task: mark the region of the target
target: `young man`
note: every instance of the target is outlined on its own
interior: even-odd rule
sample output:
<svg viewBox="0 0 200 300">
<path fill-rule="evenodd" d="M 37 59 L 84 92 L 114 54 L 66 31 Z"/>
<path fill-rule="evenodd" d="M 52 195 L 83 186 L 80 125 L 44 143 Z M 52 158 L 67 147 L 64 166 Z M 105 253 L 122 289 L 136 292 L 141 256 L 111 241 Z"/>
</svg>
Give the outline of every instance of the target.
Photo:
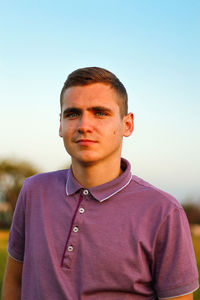
<svg viewBox="0 0 200 300">
<path fill-rule="evenodd" d="M 193 291 L 198 288 L 198 276 L 188 223 L 182 208 L 174 198 L 131 174 L 129 162 L 121 158 L 122 138 L 130 136 L 133 130 L 133 114 L 127 111 L 127 94 L 123 85 L 115 75 L 104 69 L 94 67 L 76 70 L 68 76 L 61 93 L 60 135 L 63 139 L 66 150 L 71 155 L 72 163 L 70 169 L 33 176 L 25 181 L 17 203 L 9 238 L 9 257 L 4 281 L 3 300 L 23 299 L 32 300 L 107 300 L 178 299 L 191 300 Z"/>
</svg>

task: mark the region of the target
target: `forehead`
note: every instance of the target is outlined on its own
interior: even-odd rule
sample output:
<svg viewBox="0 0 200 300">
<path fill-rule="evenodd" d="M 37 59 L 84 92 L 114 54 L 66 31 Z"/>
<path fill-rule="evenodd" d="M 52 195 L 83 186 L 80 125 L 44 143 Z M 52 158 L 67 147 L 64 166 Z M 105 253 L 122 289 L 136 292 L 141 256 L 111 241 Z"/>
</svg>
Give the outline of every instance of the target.
<svg viewBox="0 0 200 300">
<path fill-rule="evenodd" d="M 120 103 L 119 98 L 115 90 L 109 85 L 101 83 L 94 83 L 96 84 L 92 84 L 83 86 L 76 86 L 70 87 L 65 90 L 63 94 L 62 102 L 62 106 L 66 108 L 71 106 L 80 107 L 93 106 L 102 105 L 110 107 L 118 107 L 119 110 L 119 105 Z"/>
</svg>

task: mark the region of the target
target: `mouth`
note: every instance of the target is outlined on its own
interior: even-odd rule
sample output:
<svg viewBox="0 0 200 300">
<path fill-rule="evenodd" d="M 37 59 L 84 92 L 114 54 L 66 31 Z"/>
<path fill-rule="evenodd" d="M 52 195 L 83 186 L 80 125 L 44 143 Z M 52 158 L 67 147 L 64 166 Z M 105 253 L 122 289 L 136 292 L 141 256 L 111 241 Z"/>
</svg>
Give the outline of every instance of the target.
<svg viewBox="0 0 200 300">
<path fill-rule="evenodd" d="M 76 143 L 83 146 L 87 146 L 97 143 L 96 141 L 88 139 L 80 139 L 76 141 Z"/>
</svg>

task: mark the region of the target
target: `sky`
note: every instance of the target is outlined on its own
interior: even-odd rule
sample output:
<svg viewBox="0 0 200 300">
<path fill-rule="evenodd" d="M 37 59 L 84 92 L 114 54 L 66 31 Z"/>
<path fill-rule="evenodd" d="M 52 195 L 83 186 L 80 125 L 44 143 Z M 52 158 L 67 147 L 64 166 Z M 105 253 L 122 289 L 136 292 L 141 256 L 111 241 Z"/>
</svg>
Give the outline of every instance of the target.
<svg viewBox="0 0 200 300">
<path fill-rule="evenodd" d="M 78 68 L 89 66 L 96 66 L 105 68 L 116 74 L 126 87 L 129 98 L 129 110 L 135 114 L 135 130 L 131 137 L 124 139 L 123 156 L 131 162 L 133 173 L 176 197 L 180 202 L 190 197 L 200 201 L 200 84 L 200 0 L 136 0 L 66 1 L 14 1 L 0 1 L 0 4 L 0 128 L 0 159 L 10 158 L 29 161 L 43 172 L 61 169 L 70 164 L 70 158 L 65 151 L 62 140 L 58 135 L 60 109 L 59 104 L 60 91 L 69 73 Z"/>
</svg>

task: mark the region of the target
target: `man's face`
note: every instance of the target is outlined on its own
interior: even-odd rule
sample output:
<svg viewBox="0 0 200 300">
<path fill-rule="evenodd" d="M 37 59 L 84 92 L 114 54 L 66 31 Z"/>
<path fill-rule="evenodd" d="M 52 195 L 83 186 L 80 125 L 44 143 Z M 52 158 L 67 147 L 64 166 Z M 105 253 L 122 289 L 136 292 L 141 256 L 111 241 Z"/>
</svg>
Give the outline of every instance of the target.
<svg viewBox="0 0 200 300">
<path fill-rule="evenodd" d="M 115 162 L 121 155 L 122 140 L 124 136 L 128 136 L 132 133 L 133 127 L 133 114 L 129 114 L 123 118 L 120 115 L 119 100 L 115 91 L 108 85 L 101 83 L 97 83 L 84 86 L 77 86 L 66 89 L 63 95 L 62 108 L 59 133 L 61 137 L 63 137 L 65 148 L 72 158 L 72 163 L 86 164 L 94 164 L 110 162 Z"/>
</svg>

